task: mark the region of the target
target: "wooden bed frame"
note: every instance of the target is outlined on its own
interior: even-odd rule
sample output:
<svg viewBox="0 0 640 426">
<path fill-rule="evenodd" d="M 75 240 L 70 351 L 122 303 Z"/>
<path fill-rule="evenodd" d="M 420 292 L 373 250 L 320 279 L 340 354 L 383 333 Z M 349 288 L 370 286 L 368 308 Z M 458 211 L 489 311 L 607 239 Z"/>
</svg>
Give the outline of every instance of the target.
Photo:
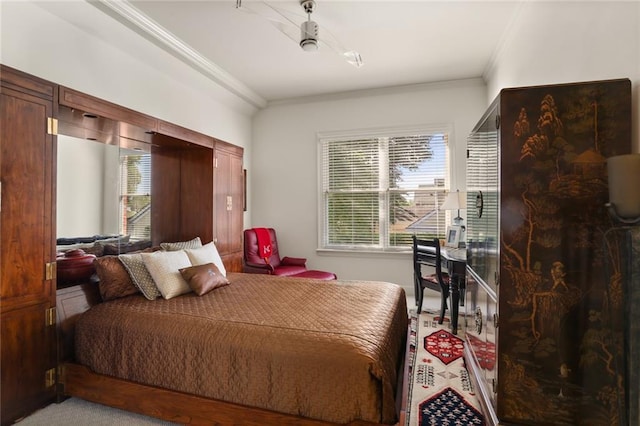
<svg viewBox="0 0 640 426">
<path fill-rule="evenodd" d="M 57 293 L 57 319 L 59 350 L 58 388 L 59 402 L 71 396 L 113 407 L 181 424 L 198 425 L 283 425 L 319 426 L 336 424 L 213 399 L 142 384 L 94 373 L 87 368 L 74 362 L 73 336 L 75 324 L 80 314 L 101 301 L 97 285 L 86 283 L 60 289 Z M 399 419 L 395 426 L 404 426 L 406 422 L 406 412 L 408 401 L 408 382 L 410 341 L 408 328 L 404 356 L 400 363 L 396 396 L 396 405 Z M 380 424 L 361 421 L 355 421 L 348 424 L 352 426 L 381 426 Z"/>
</svg>

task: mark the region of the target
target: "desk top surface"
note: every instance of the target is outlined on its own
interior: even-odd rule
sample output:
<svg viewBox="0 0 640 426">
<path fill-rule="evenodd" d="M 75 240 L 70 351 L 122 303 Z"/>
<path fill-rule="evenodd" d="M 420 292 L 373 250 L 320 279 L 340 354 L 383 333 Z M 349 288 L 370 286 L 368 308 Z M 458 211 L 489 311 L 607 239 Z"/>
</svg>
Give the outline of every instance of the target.
<svg viewBox="0 0 640 426">
<path fill-rule="evenodd" d="M 456 248 L 444 246 L 441 249 L 441 256 L 448 260 L 456 261 L 461 262 L 466 262 L 466 248 Z M 419 246 L 420 249 L 426 251 L 431 252 L 435 252 L 435 248 L 427 246 Z"/>
</svg>

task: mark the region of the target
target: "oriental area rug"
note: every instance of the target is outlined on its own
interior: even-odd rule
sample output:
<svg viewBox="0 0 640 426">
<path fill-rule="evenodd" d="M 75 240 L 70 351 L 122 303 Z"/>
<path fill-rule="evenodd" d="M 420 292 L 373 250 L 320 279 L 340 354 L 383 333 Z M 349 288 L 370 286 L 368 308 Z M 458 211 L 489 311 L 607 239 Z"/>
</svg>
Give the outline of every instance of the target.
<svg viewBox="0 0 640 426">
<path fill-rule="evenodd" d="M 484 417 L 481 413 L 479 400 L 464 364 L 463 355 L 464 344 L 463 339 L 449 332 L 450 327 L 449 318 L 446 318 L 442 325 L 438 324 L 438 314 L 424 310 L 418 317 L 415 311 L 411 311 L 411 349 L 409 393 L 409 403 L 407 417 L 407 426 L 440 426 L 485 425 Z"/>
</svg>

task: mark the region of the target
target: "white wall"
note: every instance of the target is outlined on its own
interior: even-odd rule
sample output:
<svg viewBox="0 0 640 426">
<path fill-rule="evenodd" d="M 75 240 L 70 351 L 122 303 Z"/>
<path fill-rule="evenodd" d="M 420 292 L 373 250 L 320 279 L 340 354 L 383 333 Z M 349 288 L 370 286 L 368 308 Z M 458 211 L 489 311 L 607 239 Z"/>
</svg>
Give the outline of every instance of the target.
<svg viewBox="0 0 640 426">
<path fill-rule="evenodd" d="M 58 144 L 57 179 L 56 184 L 58 189 L 56 206 L 57 216 L 57 237 L 74 237 L 113 234 L 120 232 L 117 226 L 113 229 L 103 229 L 104 209 L 103 198 L 105 178 L 105 158 L 110 151 L 113 156 L 119 157 L 118 147 L 97 142 L 91 143 L 85 140 L 62 136 L 58 136 Z M 117 197 L 114 201 L 116 206 L 118 202 Z M 117 214 L 117 207 L 113 213 Z"/>
<path fill-rule="evenodd" d="M 525 3 L 520 12 L 520 16 L 514 23 L 492 66 L 485 74 L 488 85 L 488 103 L 494 98 L 502 88 L 621 78 L 629 78 L 632 83 L 633 110 L 632 117 L 634 150 L 640 153 L 640 1 L 611 2 L 578 1 L 574 2 L 535 2 Z"/>
<path fill-rule="evenodd" d="M 481 79 L 475 79 L 331 96 L 318 99 L 271 105 L 257 113 L 254 120 L 253 168 L 248 172 L 252 187 L 251 208 L 251 226 L 271 226 L 277 230 L 281 255 L 307 257 L 309 268 L 333 271 L 342 279 L 366 279 L 395 282 L 413 292 L 411 258 L 409 254 L 369 254 L 347 255 L 316 253 L 318 228 L 317 177 L 317 132 L 428 124 L 452 124 L 452 152 L 454 167 L 453 187 L 465 188 L 466 138 L 486 108 L 486 88 Z"/>
</svg>

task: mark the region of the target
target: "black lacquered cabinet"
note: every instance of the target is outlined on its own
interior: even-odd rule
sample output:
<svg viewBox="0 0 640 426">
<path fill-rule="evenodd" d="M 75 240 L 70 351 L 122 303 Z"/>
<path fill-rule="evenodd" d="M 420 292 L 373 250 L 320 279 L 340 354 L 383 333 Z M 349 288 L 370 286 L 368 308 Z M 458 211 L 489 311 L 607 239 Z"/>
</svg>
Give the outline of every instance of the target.
<svg viewBox="0 0 640 426">
<path fill-rule="evenodd" d="M 502 90 L 468 138 L 467 183 L 467 279 L 465 312 L 462 322 L 465 329 L 467 365 L 476 384 L 489 424 L 617 425 L 624 421 L 625 399 L 624 373 L 615 367 L 623 352 L 622 321 L 611 315 L 608 289 L 614 284 L 612 276 L 605 277 L 604 270 L 609 255 L 602 245 L 604 233 L 613 226 L 605 205 L 608 197 L 606 158 L 631 152 L 631 85 L 628 79 L 602 81 L 506 89 Z"/>
</svg>

